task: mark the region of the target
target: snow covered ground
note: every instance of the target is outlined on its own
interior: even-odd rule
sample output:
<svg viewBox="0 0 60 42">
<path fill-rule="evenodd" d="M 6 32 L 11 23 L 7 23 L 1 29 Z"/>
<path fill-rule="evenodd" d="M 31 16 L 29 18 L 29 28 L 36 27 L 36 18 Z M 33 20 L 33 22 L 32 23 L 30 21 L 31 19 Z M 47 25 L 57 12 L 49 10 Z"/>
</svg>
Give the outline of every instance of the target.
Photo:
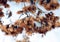
<svg viewBox="0 0 60 42">
<path fill-rule="evenodd" d="M 57 29 L 54 29 L 48 32 L 48 31 L 46 35 L 44 35 L 44 37 L 41 37 L 41 34 L 35 33 L 32 36 L 29 36 L 30 39 L 29 40 L 30 40 L 30 42 L 60 42 L 60 27 L 58 28 L 58 27 L 56 27 Z M 13 24 L 15 21 L 18 20 L 20 15 L 17 15 L 16 13 L 18 10 L 22 10 L 23 7 L 24 7 L 24 3 L 20 3 L 18 4 L 18 3 L 17 4 L 15 2 L 8 2 L 8 4 L 10 5 L 10 8 L 4 8 L 3 6 L 0 6 L 1 7 L 4 8 L 3 11 L 6 14 L 6 11 L 11 10 L 13 15 L 9 19 L 7 19 L 7 16 L 5 15 L 5 17 L 2 18 L 2 21 L 4 21 L 4 23 L 3 23 L 5 26 L 6 24 L 10 24 L 10 23 Z M 4 35 L 5 33 L 0 30 L 0 42 L 16 42 L 16 40 L 22 40 L 23 39 L 23 36 L 22 36 L 25 33 L 19 34 L 16 37 L 14 37 L 10 35 Z M 52 10 L 51 11 L 53 11 L 55 13 L 55 15 L 60 17 L 60 8 L 55 10 L 54 11 Z M 49 12 L 49 11 L 47 11 L 42 6 L 39 7 L 39 5 L 37 5 L 38 7 L 41 8 L 43 11 Z M 29 5 L 29 3 L 27 4 L 25 2 L 26 6 Z M 26 15 L 22 16 L 21 18 L 25 17 Z M 10 20 L 12 21 L 10 22 Z M 11 22 L 12 22 L 12 23 Z"/>
</svg>

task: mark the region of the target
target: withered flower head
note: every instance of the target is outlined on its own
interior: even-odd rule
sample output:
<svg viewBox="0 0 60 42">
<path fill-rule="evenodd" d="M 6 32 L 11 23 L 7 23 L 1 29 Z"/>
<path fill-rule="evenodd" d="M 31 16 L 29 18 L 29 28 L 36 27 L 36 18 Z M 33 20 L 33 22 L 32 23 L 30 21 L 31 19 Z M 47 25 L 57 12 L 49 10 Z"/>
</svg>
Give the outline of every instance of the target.
<svg viewBox="0 0 60 42">
<path fill-rule="evenodd" d="M 7 4 L 7 0 L 0 0 L 0 4 L 4 6 L 6 8 L 11 7 Z"/>
<path fill-rule="evenodd" d="M 28 7 L 28 11 L 32 12 L 33 14 L 36 10 L 36 6 L 35 5 L 31 5 L 33 6 Z"/>
<path fill-rule="evenodd" d="M 0 12 L 0 17 L 3 17 L 4 15 L 4 14 L 1 10 Z"/>
<path fill-rule="evenodd" d="M 36 6 L 34 5 L 29 5 L 31 6 L 27 6 L 23 8 L 23 11 L 26 12 L 32 12 L 32 13 L 36 12 Z"/>
<path fill-rule="evenodd" d="M 44 6 L 46 10 L 53 10 L 58 8 L 59 6 L 59 4 L 57 0 L 40 0 L 40 5 Z"/>
<path fill-rule="evenodd" d="M 0 8 L 0 12 L 1 11 L 4 9 Z"/>
<path fill-rule="evenodd" d="M 19 14 L 23 13 L 23 11 L 17 11 L 17 14 Z"/>
<path fill-rule="evenodd" d="M 7 0 L 0 0 L 0 4 L 7 4 Z"/>
<path fill-rule="evenodd" d="M 9 4 L 4 5 L 5 8 L 9 8 L 10 7 Z"/>
</svg>

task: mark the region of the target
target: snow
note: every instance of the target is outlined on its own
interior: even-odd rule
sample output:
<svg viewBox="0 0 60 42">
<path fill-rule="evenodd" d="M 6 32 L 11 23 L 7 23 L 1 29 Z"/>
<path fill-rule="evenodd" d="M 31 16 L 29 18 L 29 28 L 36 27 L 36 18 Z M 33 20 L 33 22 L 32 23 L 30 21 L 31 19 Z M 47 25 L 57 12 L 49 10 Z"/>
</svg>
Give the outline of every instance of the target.
<svg viewBox="0 0 60 42">
<path fill-rule="evenodd" d="M 60 27 L 58 28 L 58 27 L 56 27 L 57 29 L 54 29 L 48 32 L 47 32 L 47 34 L 42 37 L 41 37 L 41 34 L 35 33 L 32 36 L 29 36 L 30 39 L 29 38 L 30 42 L 60 42 Z M 19 3 L 19 4 L 17 3 L 17 4 L 15 2 L 8 2 L 8 4 L 10 4 L 10 8 L 7 8 L 6 9 L 2 6 L 2 8 L 4 8 L 3 11 L 6 14 L 6 11 L 11 10 L 12 11 L 12 14 L 13 14 L 11 18 L 7 19 L 7 17 L 6 16 L 2 18 L 2 21 L 4 21 L 4 23 L 3 23 L 5 26 L 6 24 L 10 24 L 12 22 L 12 23 L 15 22 L 17 20 L 18 20 L 20 15 L 18 15 L 16 13 L 18 10 L 22 10 L 23 7 L 24 7 L 24 3 Z M 0 42 L 16 42 L 16 40 L 22 40 L 23 39 L 23 35 L 24 33 L 20 34 L 17 35 L 16 37 L 13 37 L 12 35 L 4 35 L 5 33 L 0 30 Z M 55 13 L 55 15 L 60 17 L 60 8 L 59 9 L 54 10 L 55 11 L 51 10 L 52 11 Z M 44 7 L 41 6 L 41 7 L 39 7 L 39 5 L 36 6 L 42 9 L 42 10 L 47 12 L 47 11 L 44 9 Z M 26 15 L 25 15 L 20 18 L 22 18 L 25 17 Z M 12 21 L 10 22 L 10 20 Z M 25 4 L 26 4 L 26 3 Z M 29 5 L 29 4 L 28 5 Z M 27 5 L 26 6 L 27 6 Z M 48 12 L 49 12 L 49 11 Z"/>
</svg>

